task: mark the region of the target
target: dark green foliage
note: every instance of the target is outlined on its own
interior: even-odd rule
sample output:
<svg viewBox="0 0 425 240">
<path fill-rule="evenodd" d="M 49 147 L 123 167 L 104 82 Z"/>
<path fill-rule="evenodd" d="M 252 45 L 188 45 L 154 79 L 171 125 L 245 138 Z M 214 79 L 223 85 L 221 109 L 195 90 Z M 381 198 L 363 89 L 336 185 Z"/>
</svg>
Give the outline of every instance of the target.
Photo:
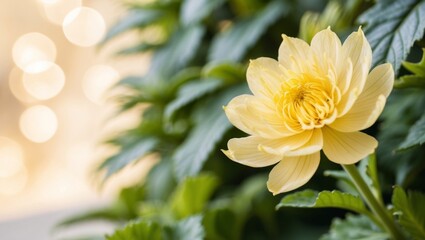
<svg viewBox="0 0 425 240">
<path fill-rule="evenodd" d="M 141 220 L 137 222 L 131 222 L 124 228 L 116 231 L 111 235 L 106 237 L 107 240 L 162 240 L 167 239 L 163 231 L 164 231 L 159 224 L 153 222 Z M 167 238 L 170 239 L 172 238 Z"/>
<path fill-rule="evenodd" d="M 137 28 L 144 27 L 159 19 L 163 15 L 160 11 L 144 9 L 136 9 L 131 11 L 130 11 L 128 15 L 120 21 L 110 28 L 104 40 L 106 42 L 115 37 L 129 30 Z"/>
<path fill-rule="evenodd" d="M 331 227 L 330 232 L 322 236 L 321 240 L 339 240 L 343 239 L 374 240 L 387 240 L 389 236 L 385 233 L 380 231 L 378 227 L 371 222 L 367 217 L 363 216 L 356 216 L 348 214 L 344 220 L 338 218 L 333 221 Z"/>
<path fill-rule="evenodd" d="M 349 210 L 360 213 L 366 213 L 367 211 L 365 206 L 360 198 L 351 194 L 338 191 L 335 190 L 331 192 L 329 191 L 325 191 L 319 192 L 311 190 L 306 190 L 299 192 L 285 196 L 277 206 L 277 208 L 288 207 L 313 208 L 326 208 L 330 207 L 341 208 Z"/>
<path fill-rule="evenodd" d="M 329 227 L 332 216 L 343 217 L 348 210 L 359 214 L 334 219 L 327 234 L 321 238 L 326 240 L 347 239 L 379 240 L 389 238 L 359 195 L 352 180 L 336 165 L 322 160 L 320 169 L 326 166 L 327 185 L 315 176 L 308 187 L 320 190 L 339 186 L 341 190 L 327 191 L 306 190 L 288 194 L 283 197 L 273 197 L 266 189 L 267 173 L 271 168 L 254 169 L 231 162 L 221 152 L 229 138 L 245 135 L 231 126 L 222 108 L 235 96 L 249 92 L 245 75 L 250 58 L 265 57 L 277 57 L 281 34 L 297 36 L 302 14 L 306 11 L 322 11 L 309 16 L 304 15 L 300 35 L 308 39 L 324 27 L 330 25 L 342 37 L 359 27 L 354 21 L 359 14 L 374 54 L 373 65 L 389 61 L 397 71 L 402 63 L 405 68 L 399 71 L 395 85 L 400 88 L 391 94 L 379 122 L 366 132 L 377 137 L 380 143 L 376 153 L 361 161 L 358 169 L 377 200 L 384 204 L 390 203 L 391 186 L 396 183 L 404 186 L 417 186 L 425 191 L 420 179 L 424 176 L 425 136 L 425 94 L 423 89 L 425 76 L 424 59 L 416 64 L 405 61 L 409 51 L 418 55 L 419 49 L 410 47 L 423 37 L 425 25 L 425 0 L 381 0 L 374 4 L 370 1 L 352 0 L 347 1 L 233 0 L 158 0 L 150 3 L 128 2 L 129 14 L 110 29 L 102 45 L 129 31 L 138 31 L 142 37 L 151 28 L 156 28 L 161 36 L 151 40 L 143 37 L 132 45 L 117 50 L 119 55 L 151 53 L 152 59 L 148 73 L 143 76 L 128 76 L 115 86 L 126 90 L 117 99 L 121 112 L 141 106 L 140 122 L 136 127 L 124 131 L 105 142 L 117 147 L 119 151 L 100 164 L 106 178 L 153 152 L 159 160 L 141 184 L 122 190 L 119 197 L 109 206 L 91 211 L 67 220 L 61 226 L 96 220 L 109 220 L 122 227 L 105 238 L 109 240 L 162 239 L 193 240 L 290 239 L 318 239 Z M 398 187 L 394 190 L 393 201 L 395 217 L 408 235 L 418 239 L 423 236 L 424 196 L 418 192 L 406 193 Z M 302 208 L 315 208 L 309 215 Z M 406 70 L 412 71 L 412 75 L 406 75 Z"/>
<path fill-rule="evenodd" d="M 422 145 L 425 141 L 425 113 L 409 130 L 409 132 L 406 138 L 401 144 L 399 149 L 405 149 L 418 145 Z"/>
<path fill-rule="evenodd" d="M 173 235 L 173 239 L 178 240 L 203 240 L 205 235 L 204 230 L 202 224 L 202 216 L 196 215 L 195 216 L 189 217 L 178 222 L 176 227 L 175 227 Z"/>
<path fill-rule="evenodd" d="M 200 22 L 202 20 L 209 15 L 219 6 L 225 2 L 224 0 L 213 0 L 215 1 L 207 0 L 187 0 L 182 3 L 181 10 L 180 9 L 181 21 L 182 25 L 188 25 Z"/>
<path fill-rule="evenodd" d="M 108 177 L 115 173 L 134 161 L 139 159 L 152 151 L 155 147 L 158 141 L 157 139 L 151 138 L 142 138 L 131 144 L 127 145 L 121 149 L 119 153 L 108 158 L 99 168 L 106 168 L 107 170 L 106 177 Z"/>
<path fill-rule="evenodd" d="M 373 66 L 385 62 L 390 62 L 393 66 L 395 71 L 397 72 L 402 62 L 407 56 L 414 42 L 421 39 L 423 37 L 425 26 L 425 1 L 421 0 L 404 0 L 400 1 L 382 0 L 369 10 L 359 17 L 359 21 L 366 24 L 365 32 L 369 42 L 373 50 Z"/>
<path fill-rule="evenodd" d="M 422 59 L 419 63 L 403 62 L 402 63 L 403 66 L 408 70 L 414 74 L 412 75 L 407 75 L 401 76 L 399 80 L 395 82 L 395 87 L 400 88 L 407 88 L 412 87 L 425 88 L 425 49 L 423 49 Z"/>
<path fill-rule="evenodd" d="M 378 166 L 381 170 L 386 170 L 392 173 L 395 177 L 395 183 L 399 185 L 405 186 L 411 183 L 415 177 L 423 168 L 423 158 L 425 151 L 424 147 L 419 147 L 408 149 L 404 151 L 397 151 L 401 143 L 404 142 L 408 134 L 409 130 L 417 120 L 419 120 L 423 113 L 425 108 L 425 95 L 422 91 L 414 90 L 398 90 L 393 92 L 389 99 L 382 116 L 383 123 L 381 124 L 380 131 L 378 136 L 379 144 L 377 156 L 379 157 Z M 387 191 L 389 191 L 388 186 L 387 187 Z"/>
<path fill-rule="evenodd" d="M 186 105 L 207 94 L 218 89 L 224 83 L 219 79 L 203 79 L 205 80 L 190 82 L 181 87 L 179 90 L 177 98 L 169 104 L 167 106 L 165 112 L 166 118 L 171 118 L 175 111 Z"/>
<path fill-rule="evenodd" d="M 243 93 L 247 92 L 247 87 L 243 85 L 231 88 L 221 93 L 213 98 L 209 99 L 204 103 L 199 105 L 195 110 L 194 115 L 196 126 L 191 132 L 186 140 L 177 148 L 173 159 L 177 178 L 181 179 L 185 177 L 197 174 L 201 169 L 203 164 L 216 144 L 227 130 L 231 128 L 231 126 L 223 112 L 222 107 L 234 97 Z"/>
<path fill-rule="evenodd" d="M 179 219 L 185 218 L 191 215 L 199 214 L 205 206 L 208 200 L 214 191 L 218 184 L 218 180 L 214 176 L 205 174 L 194 177 L 188 177 L 178 186 L 170 200 L 171 210 L 178 220 Z"/>
<path fill-rule="evenodd" d="M 203 35 L 205 31 L 203 27 L 199 25 L 193 25 L 185 27 L 177 29 L 171 37 L 168 43 L 161 48 L 156 51 L 156 53 L 152 59 L 151 66 L 148 74 L 157 75 L 161 77 L 171 77 L 178 70 L 185 66 L 194 56 L 198 47 L 201 42 Z"/>
<path fill-rule="evenodd" d="M 210 61 L 240 61 L 246 52 L 258 39 L 267 29 L 267 27 L 275 21 L 284 13 L 288 13 L 288 6 L 280 1 L 275 1 L 270 3 L 265 9 L 258 13 L 258 15 L 235 23 L 228 29 L 218 35 L 213 41 L 208 57 Z"/>
<path fill-rule="evenodd" d="M 412 191 L 407 194 L 401 187 L 395 186 L 392 198 L 392 202 L 394 206 L 394 215 L 398 216 L 398 220 L 401 226 L 406 229 L 413 239 L 425 239 L 425 195 L 419 192 Z"/>
</svg>

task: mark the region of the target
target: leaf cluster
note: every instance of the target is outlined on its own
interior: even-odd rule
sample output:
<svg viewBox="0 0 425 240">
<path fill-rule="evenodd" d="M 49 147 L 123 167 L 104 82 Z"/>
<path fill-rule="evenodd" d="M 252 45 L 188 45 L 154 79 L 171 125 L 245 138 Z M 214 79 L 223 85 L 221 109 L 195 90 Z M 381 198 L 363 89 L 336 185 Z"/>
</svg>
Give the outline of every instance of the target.
<svg viewBox="0 0 425 240">
<path fill-rule="evenodd" d="M 151 55 L 151 64 L 145 76 L 127 76 L 115 86 L 126 90 L 116 99 L 120 106 L 118 113 L 140 108 L 140 124 L 109 139 L 105 142 L 118 148 L 117 153 L 107 158 L 98 168 L 105 181 L 125 167 L 143 160 L 146 156 L 154 154 L 159 160 L 142 183 L 122 190 L 120 196 L 108 207 L 91 211 L 64 221 L 62 227 L 94 220 L 107 220 L 117 224 L 117 230 L 105 238 L 110 240 L 157 239 L 211 239 L 215 240 L 262 239 L 338 239 L 388 239 L 380 223 L 358 194 L 351 179 L 343 171 L 329 170 L 324 174 L 333 178 L 315 176 L 316 181 L 307 186 L 324 189 L 337 185 L 341 190 L 326 191 L 306 190 L 287 195 L 279 202 L 267 192 L 265 186 L 267 169 L 252 169 L 232 163 L 220 151 L 230 137 L 243 136 L 241 132 L 231 126 L 221 108 L 235 96 L 249 92 L 245 78 L 246 69 L 250 59 L 264 56 L 276 58 L 281 34 L 297 35 L 309 42 L 317 31 L 330 26 L 342 37 L 362 24 L 374 53 L 374 65 L 389 61 L 398 73 L 395 87 L 402 88 L 392 92 L 380 122 L 367 131 L 379 138 L 380 145 L 376 154 L 362 161 L 358 168 L 371 188 L 373 194 L 380 202 L 393 204 L 392 213 L 409 238 L 421 240 L 424 236 L 424 195 L 418 191 L 406 193 L 403 188 L 410 187 L 425 190 L 418 179 L 424 175 L 425 107 L 424 81 L 425 77 L 425 58 L 417 64 L 409 62 L 421 52 L 413 44 L 423 38 L 425 26 L 425 0 L 383 0 L 375 2 L 357 0 L 307 3 L 288 0 L 159 0 L 146 3 L 139 1 L 127 1 L 128 14 L 109 29 L 102 46 L 128 32 L 138 32 L 140 41 L 117 51 L 119 55 Z M 289 208 L 314 208 L 319 217 L 313 219 L 302 212 L 292 212 Z M 297 229 L 310 227 L 318 230 L 290 233 L 293 227 Z M 401 185 L 393 190 L 393 184 Z M 338 208 L 344 211 L 327 209 Z"/>
</svg>

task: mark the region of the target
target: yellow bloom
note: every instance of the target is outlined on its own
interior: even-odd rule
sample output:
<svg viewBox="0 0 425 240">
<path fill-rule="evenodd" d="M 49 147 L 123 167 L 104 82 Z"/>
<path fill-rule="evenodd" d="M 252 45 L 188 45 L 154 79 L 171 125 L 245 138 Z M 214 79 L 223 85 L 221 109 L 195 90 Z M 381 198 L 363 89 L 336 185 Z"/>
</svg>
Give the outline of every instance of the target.
<svg viewBox="0 0 425 240">
<path fill-rule="evenodd" d="M 328 28 L 318 33 L 314 36 L 310 45 L 299 39 L 283 36 L 283 41 L 279 49 L 279 61 L 263 57 L 251 61 L 247 71 L 247 81 L 253 95 L 243 95 L 235 97 L 225 108 L 225 113 L 233 125 L 252 136 L 229 139 L 228 150 L 223 152 L 231 159 L 239 163 L 253 167 L 264 167 L 278 163 L 270 173 L 267 187 L 274 194 L 292 190 L 304 185 L 314 174 L 320 162 L 320 149 L 332 161 L 339 164 L 353 164 L 373 152 L 378 143 L 374 138 L 360 131 L 371 126 L 381 113 L 393 85 L 394 73 L 391 64 L 381 64 L 370 72 L 372 53 L 370 46 L 361 29 L 351 34 L 342 45 L 336 34 Z"/>
</svg>

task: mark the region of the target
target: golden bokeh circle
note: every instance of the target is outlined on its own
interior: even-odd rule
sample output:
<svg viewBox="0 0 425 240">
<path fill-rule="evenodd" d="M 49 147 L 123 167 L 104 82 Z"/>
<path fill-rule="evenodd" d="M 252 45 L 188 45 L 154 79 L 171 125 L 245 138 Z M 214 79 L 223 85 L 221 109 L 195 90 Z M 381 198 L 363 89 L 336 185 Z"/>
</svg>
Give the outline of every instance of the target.
<svg viewBox="0 0 425 240">
<path fill-rule="evenodd" d="M 36 64 L 39 62 L 54 62 L 56 57 L 56 47 L 53 41 L 46 36 L 40 33 L 36 32 L 32 32 L 21 36 L 15 42 L 12 49 L 12 56 L 15 63 L 22 71 L 27 72 L 36 72 L 44 70 L 43 66 Z"/>
<path fill-rule="evenodd" d="M 42 143 L 47 141 L 51 139 L 57 131 L 58 125 L 57 117 L 55 113 L 48 107 L 43 105 L 37 105 L 29 108 L 24 111 L 21 115 L 19 125 L 20 125 L 20 129 L 24 136 L 31 141 L 38 143 Z"/>
<path fill-rule="evenodd" d="M 64 20 L 62 27 L 65 35 L 68 40 L 74 44 L 83 47 L 87 47 L 95 45 L 101 41 L 104 36 L 106 32 L 106 25 L 104 19 L 101 14 L 97 11 L 91 8 L 85 7 L 81 7 L 75 9 L 68 13 Z"/>
<path fill-rule="evenodd" d="M 52 98 L 58 94 L 63 88 L 65 83 L 65 75 L 62 69 L 56 64 L 47 62 L 48 67 L 43 71 L 35 73 L 29 73 L 25 72 L 23 75 L 23 85 L 25 89 L 30 95 L 39 100 L 46 100 Z"/>
</svg>

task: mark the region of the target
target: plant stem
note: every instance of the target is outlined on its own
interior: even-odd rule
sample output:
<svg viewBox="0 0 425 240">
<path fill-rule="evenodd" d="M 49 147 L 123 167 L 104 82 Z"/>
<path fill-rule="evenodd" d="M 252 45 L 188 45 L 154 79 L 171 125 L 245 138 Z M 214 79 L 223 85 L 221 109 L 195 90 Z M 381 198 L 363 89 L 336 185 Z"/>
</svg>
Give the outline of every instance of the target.
<svg viewBox="0 0 425 240">
<path fill-rule="evenodd" d="M 358 191 L 372 211 L 378 218 L 382 224 L 381 224 L 390 235 L 392 239 L 396 240 L 400 240 L 405 239 L 403 235 L 398 227 L 389 213 L 385 208 L 374 196 L 370 190 L 368 186 L 358 171 L 357 167 L 354 165 L 341 165 L 344 170 L 345 170 L 352 180 L 356 187 Z"/>
</svg>

